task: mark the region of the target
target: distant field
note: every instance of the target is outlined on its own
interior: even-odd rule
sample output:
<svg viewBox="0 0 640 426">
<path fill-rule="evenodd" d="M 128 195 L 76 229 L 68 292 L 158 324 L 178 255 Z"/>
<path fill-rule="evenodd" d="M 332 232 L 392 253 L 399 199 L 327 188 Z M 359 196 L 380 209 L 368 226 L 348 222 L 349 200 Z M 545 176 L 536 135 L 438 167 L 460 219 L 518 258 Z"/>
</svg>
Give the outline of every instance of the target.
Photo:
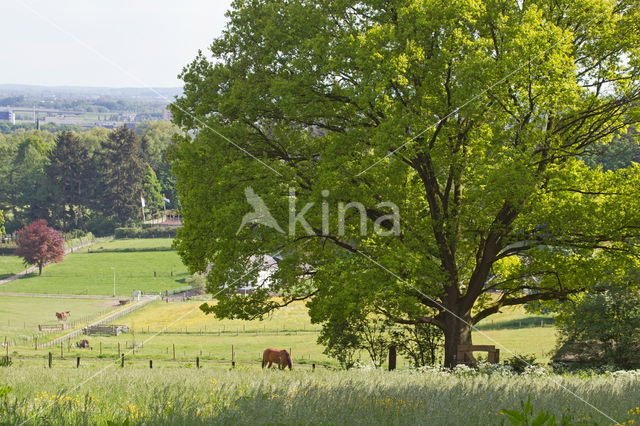
<svg viewBox="0 0 640 426">
<path fill-rule="evenodd" d="M 25 267 L 22 259 L 16 256 L 6 255 L 0 255 L 0 280 L 20 272 L 27 268 Z"/>
<path fill-rule="evenodd" d="M 31 336 L 38 333 L 38 324 L 54 324 L 59 323 L 54 313 L 64 311 L 71 311 L 71 316 L 68 321 L 72 322 L 96 316 L 100 313 L 108 311 L 116 307 L 116 302 L 108 300 L 57 298 L 13 297 L 0 295 L 0 339 L 6 337 L 10 338 L 22 336 Z"/>
<path fill-rule="evenodd" d="M 130 296 L 133 290 L 141 290 L 145 292 L 160 292 L 186 286 L 184 279 L 188 277 L 187 271 L 176 252 L 171 250 L 171 239 L 133 239 L 131 240 L 116 240 L 97 244 L 92 247 L 67 255 L 62 263 L 49 265 L 45 268 L 41 277 L 34 274 L 0 287 L 0 293 L 5 292 L 59 294 L 111 295 L 113 291 L 113 274 L 115 269 L 116 283 L 116 296 Z"/>
<path fill-rule="evenodd" d="M 126 324 L 133 328 L 154 331 L 165 330 L 169 332 L 181 332 L 185 330 L 193 332 L 199 331 L 218 332 L 272 332 L 285 330 L 292 331 L 300 331 L 319 330 L 320 326 L 311 324 L 304 302 L 297 302 L 279 310 L 263 321 L 250 321 L 219 319 L 212 315 L 206 315 L 198 308 L 204 301 L 173 302 L 167 303 L 159 301 L 149 304 L 140 310 L 118 320 L 119 323 Z M 177 319 L 183 317 L 179 322 L 172 324 Z"/>
</svg>

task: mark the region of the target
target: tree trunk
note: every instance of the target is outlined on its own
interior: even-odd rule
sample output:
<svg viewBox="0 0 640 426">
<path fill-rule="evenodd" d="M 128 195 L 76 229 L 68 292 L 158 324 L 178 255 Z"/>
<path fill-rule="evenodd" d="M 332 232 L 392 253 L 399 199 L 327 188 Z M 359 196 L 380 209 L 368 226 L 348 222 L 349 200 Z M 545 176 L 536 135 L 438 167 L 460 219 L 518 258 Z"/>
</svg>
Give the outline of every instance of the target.
<svg viewBox="0 0 640 426">
<path fill-rule="evenodd" d="M 43 266 L 43 263 L 38 263 L 38 266 L 39 274 L 37 275 L 41 276 L 44 264 Z"/>
<path fill-rule="evenodd" d="M 447 312 L 444 317 L 444 325 L 443 329 L 445 344 L 444 342 L 445 350 L 444 366 L 448 368 L 453 368 L 458 362 L 462 362 L 465 360 L 457 360 L 458 345 L 472 345 L 471 325 L 471 317 L 470 313 L 458 316 L 464 319 L 464 321 Z"/>
</svg>

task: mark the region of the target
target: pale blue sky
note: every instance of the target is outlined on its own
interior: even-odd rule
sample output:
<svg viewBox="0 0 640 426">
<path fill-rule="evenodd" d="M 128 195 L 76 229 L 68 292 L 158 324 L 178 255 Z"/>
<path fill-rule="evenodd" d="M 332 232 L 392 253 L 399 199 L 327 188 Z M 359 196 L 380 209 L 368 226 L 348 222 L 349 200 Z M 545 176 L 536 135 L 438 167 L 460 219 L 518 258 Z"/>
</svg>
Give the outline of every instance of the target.
<svg viewBox="0 0 640 426">
<path fill-rule="evenodd" d="M 82 86 L 131 87 L 154 86 L 159 87 L 182 86 L 177 76 L 183 67 L 195 57 L 198 49 L 205 49 L 222 30 L 226 21 L 224 14 L 232 0 L 0 0 L 0 84 L 69 85 Z"/>
</svg>

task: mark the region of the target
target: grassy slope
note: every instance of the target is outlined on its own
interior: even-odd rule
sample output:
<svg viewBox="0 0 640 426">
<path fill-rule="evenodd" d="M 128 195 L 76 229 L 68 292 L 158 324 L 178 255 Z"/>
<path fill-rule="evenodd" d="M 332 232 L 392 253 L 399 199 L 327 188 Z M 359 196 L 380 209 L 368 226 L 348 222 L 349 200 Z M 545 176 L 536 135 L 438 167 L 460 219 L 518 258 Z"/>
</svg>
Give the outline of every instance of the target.
<svg viewBox="0 0 640 426">
<path fill-rule="evenodd" d="M 16 256 L 6 255 L 0 255 L 0 279 L 3 279 L 20 272 L 26 268 L 23 263 L 22 259 Z"/>
<path fill-rule="evenodd" d="M 84 294 L 111 295 L 113 290 L 113 266 L 116 274 L 116 294 L 120 296 L 130 296 L 133 290 L 141 290 L 145 292 L 159 292 L 185 286 L 184 280 L 188 275 L 186 269 L 175 251 L 155 251 L 155 249 L 168 249 L 172 243 L 170 239 L 141 239 L 137 240 L 116 240 L 102 244 L 68 255 L 63 262 L 47 266 L 41 277 L 33 275 L 0 287 L 0 292 L 41 293 L 50 294 Z"/>
</svg>

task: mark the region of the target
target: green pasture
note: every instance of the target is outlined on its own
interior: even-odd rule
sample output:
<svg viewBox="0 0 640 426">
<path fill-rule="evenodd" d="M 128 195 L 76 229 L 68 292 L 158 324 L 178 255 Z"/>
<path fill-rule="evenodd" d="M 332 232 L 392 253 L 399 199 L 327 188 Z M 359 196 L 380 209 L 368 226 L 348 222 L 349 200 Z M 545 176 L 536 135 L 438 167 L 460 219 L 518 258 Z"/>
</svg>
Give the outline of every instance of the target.
<svg viewBox="0 0 640 426">
<path fill-rule="evenodd" d="M 195 363 L 196 357 L 230 366 L 232 360 L 243 363 L 259 363 L 263 350 L 268 347 L 284 348 L 291 350 L 294 364 L 302 363 L 335 364 L 335 362 L 322 353 L 323 347 L 316 343 L 317 333 L 300 333 L 219 335 L 169 334 L 156 335 L 152 333 L 135 332 L 123 334 L 117 337 L 99 336 L 80 336 L 69 344 L 65 343 L 61 349 L 59 345 L 53 347 L 36 350 L 27 346 L 15 348 L 15 360 L 26 359 L 39 365 L 44 365 L 48 351 L 53 353 L 57 364 L 71 365 L 78 356 L 88 360 L 116 360 L 119 349 L 122 353 L 126 353 L 126 361 L 145 363 L 152 359 L 158 365 L 166 365 L 174 360 L 174 345 L 175 347 L 175 360 L 183 364 Z M 92 349 L 79 349 L 73 344 L 79 339 L 88 339 Z M 136 345 L 135 352 L 132 348 Z M 59 361 L 62 357 L 65 361 Z"/>
<path fill-rule="evenodd" d="M 126 364 L 124 369 L 113 363 L 99 366 L 81 365 L 80 369 L 18 365 L 0 369 L 0 402 L 11 409 L 0 409 L 0 423 L 7 424 L 148 424 L 405 424 L 464 425 L 509 424 L 502 409 L 519 409 L 521 402 L 530 398 L 534 417 L 543 411 L 566 419 L 568 424 L 604 425 L 640 419 L 637 396 L 640 392 L 640 382 L 634 377 L 593 376 L 588 378 L 549 376 L 481 376 L 401 371 L 333 371 L 322 369 L 298 368 L 291 371 L 262 370 L 257 366 L 239 366 L 235 369 L 207 364 L 198 371 L 194 365 L 173 368 L 158 366 L 151 370 L 145 365 Z"/>
<path fill-rule="evenodd" d="M 41 277 L 33 274 L 0 287 L 0 292 L 33 293 L 50 294 L 113 295 L 113 277 L 115 272 L 116 296 L 130 296 L 134 290 L 140 290 L 147 293 L 158 292 L 184 287 L 188 273 L 176 252 L 171 249 L 171 239 L 133 239 L 131 240 L 114 240 L 107 242 L 100 242 L 92 246 L 66 256 L 63 262 L 46 266 Z"/>
<path fill-rule="evenodd" d="M 62 355 L 74 360 L 77 355 L 86 358 L 115 358 L 118 353 L 118 343 L 121 352 L 127 352 L 127 359 L 142 361 L 152 359 L 158 361 L 173 360 L 174 354 L 177 360 L 192 362 L 198 356 L 203 359 L 230 362 L 232 358 L 240 362 L 257 362 L 264 347 L 274 347 L 290 349 L 295 363 L 319 363 L 336 365 L 336 361 L 323 354 L 324 347 L 318 344 L 319 326 L 311 324 L 304 303 L 298 302 L 282 309 L 263 321 L 222 320 L 210 315 L 203 314 L 198 308 L 203 301 L 169 302 L 158 301 L 152 303 L 137 311 L 118 319 L 113 323 L 129 326 L 130 332 L 115 336 L 84 336 L 91 342 L 92 350 L 76 349 L 72 344 L 80 338 L 62 346 Z M 474 344 L 492 344 L 501 349 L 502 360 L 518 354 L 534 354 L 540 363 L 548 362 L 550 353 L 555 346 L 556 332 L 554 326 L 515 328 L 502 327 L 502 323 L 512 321 L 512 316 L 527 316 L 522 308 L 511 308 L 493 318 L 496 329 L 475 331 Z M 60 357 L 60 347 L 35 350 L 27 345 L 16 349 L 17 358 L 41 357 L 50 350 Z M 368 362 L 368 355 L 361 352 L 360 357 L 363 362 Z M 400 369 L 408 365 L 400 356 L 399 363 Z"/>
<path fill-rule="evenodd" d="M 38 335 L 38 325 L 57 324 L 56 312 L 67 311 L 71 313 L 68 322 L 72 323 L 83 320 L 88 320 L 97 316 L 102 313 L 106 313 L 116 307 L 117 302 L 109 300 L 62 298 L 17 297 L 0 295 L 0 339 Z"/>
<path fill-rule="evenodd" d="M 307 309 L 303 302 L 297 302 L 278 310 L 262 321 L 257 320 L 251 321 L 219 319 L 212 315 L 205 315 L 199 308 L 206 300 L 175 302 L 167 303 L 163 301 L 154 302 L 137 311 L 118 320 L 118 323 L 125 324 L 132 328 L 153 331 L 182 332 L 216 332 L 225 333 L 295 331 L 320 331 L 320 326 L 311 324 Z M 213 303 L 209 301 L 205 303 Z"/>
<path fill-rule="evenodd" d="M 171 302 L 167 303 L 158 301 L 118 320 L 118 324 L 125 324 L 135 330 L 153 332 L 165 331 L 174 334 L 185 334 L 198 341 L 198 333 L 246 336 L 247 339 L 253 339 L 255 334 L 272 333 L 302 333 L 313 331 L 317 332 L 308 334 L 309 344 L 315 344 L 320 326 L 311 323 L 304 303 L 298 302 L 279 310 L 263 321 L 250 321 L 219 319 L 212 315 L 206 315 L 198 308 L 204 301 Z M 517 354 L 534 354 L 540 361 L 547 362 L 556 342 L 556 331 L 552 324 L 552 318 L 528 315 L 522 307 L 511 307 L 504 310 L 487 321 L 488 327 L 480 326 L 478 331 L 474 332 L 474 343 L 496 345 L 501 351 L 503 360 Z"/>
<path fill-rule="evenodd" d="M 0 255 L 0 280 L 4 279 L 8 277 L 16 274 L 24 270 L 27 267 L 25 267 L 22 259 L 16 256 L 8 255 Z"/>
</svg>

